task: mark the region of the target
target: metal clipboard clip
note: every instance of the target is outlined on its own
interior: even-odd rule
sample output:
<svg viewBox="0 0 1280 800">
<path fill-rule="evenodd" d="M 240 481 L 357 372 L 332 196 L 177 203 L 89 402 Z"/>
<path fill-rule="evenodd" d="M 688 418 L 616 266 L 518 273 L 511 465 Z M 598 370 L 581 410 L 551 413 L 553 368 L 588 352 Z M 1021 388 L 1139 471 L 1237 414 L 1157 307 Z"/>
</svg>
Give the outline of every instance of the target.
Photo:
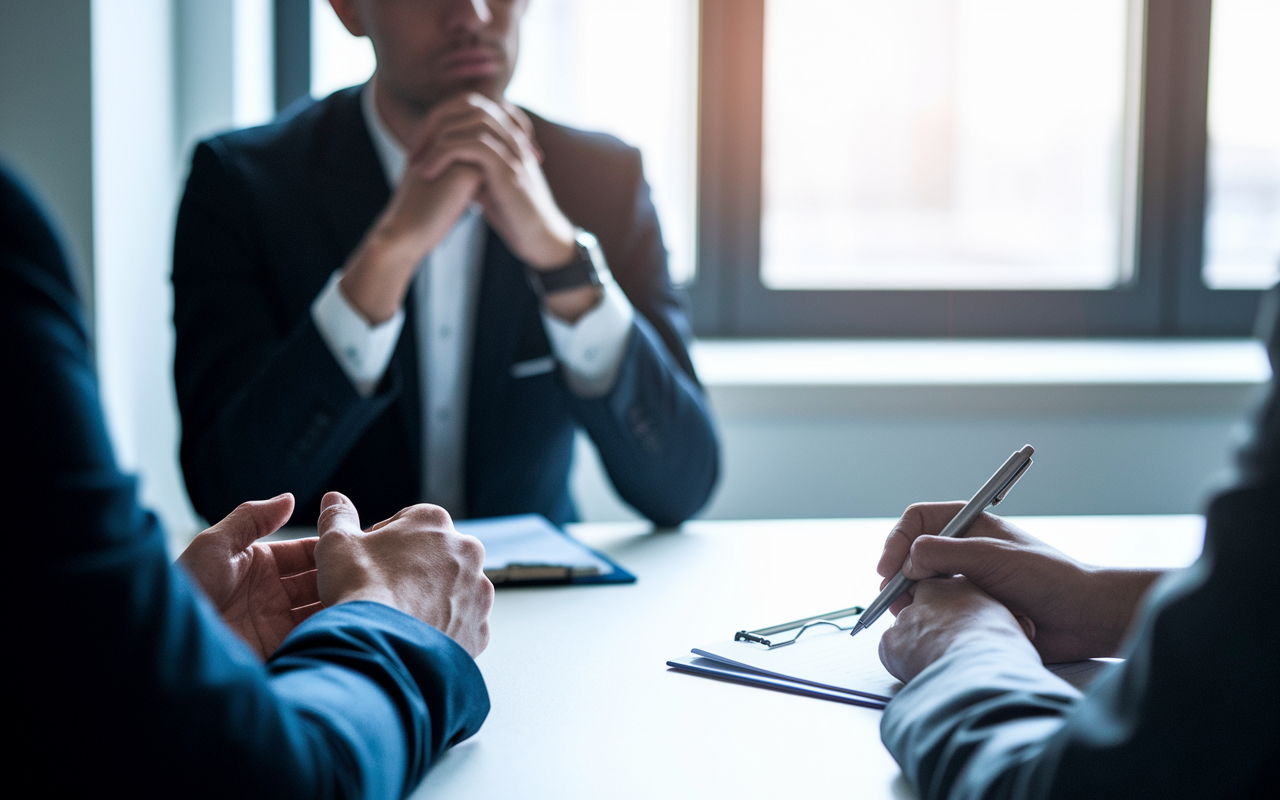
<svg viewBox="0 0 1280 800">
<path fill-rule="evenodd" d="M 770 650 L 795 643 L 805 631 L 813 627 L 827 625 L 834 627 L 840 631 L 852 630 L 856 623 L 844 627 L 835 621 L 859 615 L 865 610 L 862 606 L 856 606 L 840 610 L 752 631 L 738 631 L 734 636 L 734 641 L 744 641 L 764 645 Z M 796 629 L 795 635 L 785 640 L 777 641 L 763 637 Z"/>
</svg>

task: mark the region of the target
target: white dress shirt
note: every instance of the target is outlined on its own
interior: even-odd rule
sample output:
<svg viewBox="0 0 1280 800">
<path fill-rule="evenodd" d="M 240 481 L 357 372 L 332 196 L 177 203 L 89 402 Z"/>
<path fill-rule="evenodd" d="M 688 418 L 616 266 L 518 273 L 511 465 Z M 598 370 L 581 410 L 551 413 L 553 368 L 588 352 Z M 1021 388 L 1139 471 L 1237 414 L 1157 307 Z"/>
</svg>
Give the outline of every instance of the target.
<svg viewBox="0 0 1280 800">
<path fill-rule="evenodd" d="M 423 483 L 421 500 L 444 506 L 454 517 L 465 517 L 465 446 L 471 355 L 476 299 L 482 271 L 488 229 L 479 206 L 471 205 L 437 248 L 425 256 L 410 289 L 414 294 L 418 348 L 423 441 L 422 446 Z M 603 300 L 571 325 L 544 310 L 541 317 L 555 357 L 512 365 L 512 377 L 518 379 L 553 371 L 558 360 L 569 388 L 581 396 L 600 396 L 612 389 L 624 354 L 634 315 L 632 306 L 603 264 L 596 264 L 602 280 Z M 404 324 L 403 308 L 384 323 L 372 325 L 357 312 L 340 289 L 341 270 L 333 275 L 310 308 L 319 333 L 360 395 L 371 396 L 386 370 Z M 405 168 L 406 154 L 377 114 L 371 80 L 360 93 L 364 119 L 389 185 L 397 186 Z"/>
</svg>

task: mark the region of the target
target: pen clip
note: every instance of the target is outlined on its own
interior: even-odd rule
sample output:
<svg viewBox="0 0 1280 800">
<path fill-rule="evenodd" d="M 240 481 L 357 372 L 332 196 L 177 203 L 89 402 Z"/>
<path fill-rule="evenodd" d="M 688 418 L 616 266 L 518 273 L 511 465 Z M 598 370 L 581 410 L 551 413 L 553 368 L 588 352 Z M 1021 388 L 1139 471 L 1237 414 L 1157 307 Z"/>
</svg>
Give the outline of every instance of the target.
<svg viewBox="0 0 1280 800">
<path fill-rule="evenodd" d="M 998 505 L 1002 501 L 1013 486 L 1022 476 L 1033 463 L 1033 459 L 1029 457 L 1009 479 L 993 498 L 990 504 L 992 506 Z"/>
</svg>

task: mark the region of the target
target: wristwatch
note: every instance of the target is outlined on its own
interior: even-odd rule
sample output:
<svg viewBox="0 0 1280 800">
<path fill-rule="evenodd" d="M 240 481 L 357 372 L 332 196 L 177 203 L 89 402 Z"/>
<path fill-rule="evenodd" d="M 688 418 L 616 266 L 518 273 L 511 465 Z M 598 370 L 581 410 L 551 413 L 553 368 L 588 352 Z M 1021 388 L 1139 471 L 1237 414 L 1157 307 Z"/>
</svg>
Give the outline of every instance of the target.
<svg viewBox="0 0 1280 800">
<path fill-rule="evenodd" d="M 607 273 L 607 267 L 595 236 L 588 232 L 579 228 L 575 234 L 575 248 L 573 258 L 565 265 L 548 270 L 526 269 L 528 280 L 536 296 L 541 299 L 547 295 L 588 286 L 602 286 L 601 272 Z"/>
</svg>

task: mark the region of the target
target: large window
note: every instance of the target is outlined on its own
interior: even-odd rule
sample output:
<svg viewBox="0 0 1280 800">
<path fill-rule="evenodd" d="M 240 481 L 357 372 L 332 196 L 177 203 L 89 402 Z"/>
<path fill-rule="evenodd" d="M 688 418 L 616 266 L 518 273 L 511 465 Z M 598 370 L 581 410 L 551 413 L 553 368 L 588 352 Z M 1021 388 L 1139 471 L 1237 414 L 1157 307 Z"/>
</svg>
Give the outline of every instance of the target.
<svg viewBox="0 0 1280 800">
<path fill-rule="evenodd" d="M 677 281 L 689 284 L 696 331 L 705 336 L 1133 336 L 1246 334 L 1260 294 L 1280 274 L 1280 103 L 1280 4 L 1272 0 L 1081 0 L 1072 3 L 973 0 L 533 0 L 524 23 L 521 60 L 509 95 L 552 120 L 614 134 L 642 149 Z M 316 96 L 365 79 L 374 65 L 368 45 L 343 32 L 324 0 L 276 0 L 278 6 L 309 6 L 309 85 Z"/>
<path fill-rule="evenodd" d="M 1264 190 L 1266 123 L 1276 115 L 1274 66 L 1275 4 L 1223 0 L 1217 18 L 1209 0 L 1146 3 L 1141 0 L 1083 0 L 1067 4 L 980 0 L 702 0 L 699 272 L 693 288 L 696 330 L 705 335 L 1044 336 L 1245 334 L 1251 327 L 1260 287 L 1275 280 L 1270 240 L 1276 205 Z M 1230 127 L 1252 161 L 1220 185 L 1216 168 L 1209 187 L 1236 216 L 1210 216 L 1208 236 L 1228 229 L 1256 255 L 1228 281 L 1206 247 L 1206 146 L 1211 25 L 1229 17 L 1214 32 L 1220 73 L 1253 116 Z M 1249 50 L 1249 67 L 1229 67 Z"/>
<path fill-rule="evenodd" d="M 1263 288 L 1280 280 L 1280 41 L 1280 3 L 1275 0 L 1215 0 L 1213 8 L 1209 84 L 1208 137 L 1208 186 L 1205 239 L 1204 280 L 1212 289 Z"/>
<path fill-rule="evenodd" d="M 1137 152 L 1125 149 L 1138 118 L 1129 82 L 1131 27 L 1126 2 L 1091 0 L 1066 4 L 1000 0 L 932 0 L 886 3 L 879 0 L 776 0 L 765 5 L 761 282 L 771 289 L 1110 289 L 1126 282 L 1131 273 L 1132 182 Z"/>
</svg>

